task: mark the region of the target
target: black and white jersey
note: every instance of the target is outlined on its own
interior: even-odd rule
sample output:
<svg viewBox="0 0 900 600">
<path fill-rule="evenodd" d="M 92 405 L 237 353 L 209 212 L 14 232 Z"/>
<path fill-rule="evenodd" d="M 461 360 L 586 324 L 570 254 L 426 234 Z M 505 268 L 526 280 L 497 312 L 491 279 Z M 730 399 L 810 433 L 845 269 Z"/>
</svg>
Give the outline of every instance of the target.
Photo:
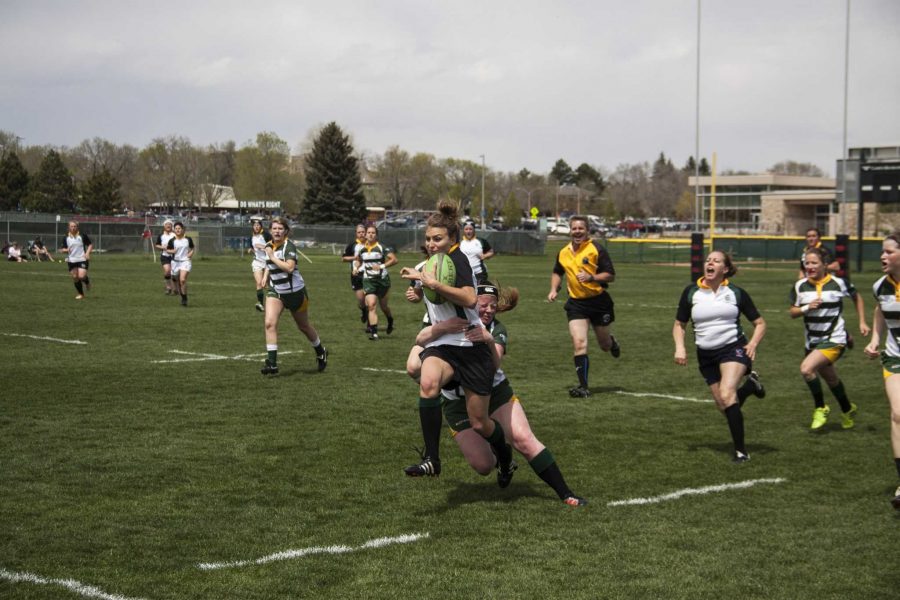
<svg viewBox="0 0 900 600">
<path fill-rule="evenodd" d="M 357 239 L 353 242 L 352 242 L 346 246 L 342 256 L 345 257 L 357 257 L 362 249 L 366 246 L 364 240 Z M 350 262 L 349 267 L 350 267 L 351 275 L 355 274 L 355 266 L 353 262 Z"/>
<path fill-rule="evenodd" d="M 252 235 L 251 240 L 251 246 L 254 252 L 254 260 L 265 262 L 267 261 L 267 255 L 265 251 L 265 246 L 273 240 L 268 231 L 262 231 L 261 233 Z"/>
<path fill-rule="evenodd" d="M 475 237 L 471 239 L 463 239 L 460 243 L 460 248 L 468 258 L 473 271 L 477 275 L 481 274 L 486 269 L 482 257 L 484 253 L 491 251 L 492 248 L 487 240 Z"/>
<path fill-rule="evenodd" d="M 167 250 L 168 244 L 171 239 L 175 238 L 175 232 L 167 232 L 163 231 L 157 238 L 157 245 L 164 247 L 161 253 L 161 257 L 167 257 L 171 256 Z"/>
<path fill-rule="evenodd" d="M 456 317 L 464 318 L 472 325 L 481 327 L 482 325 L 476 308 L 459 307 L 448 300 L 437 305 L 428 300 L 427 296 L 423 296 L 428 314 L 429 323 L 435 324 Z M 474 275 L 467 257 L 459 248 L 458 244 L 453 246 L 447 256 L 453 262 L 456 272 L 456 277 L 453 287 L 459 288 L 466 287 L 476 288 Z M 446 345 L 463 346 L 467 347 L 473 345 L 472 341 L 467 340 L 464 331 L 446 334 L 428 343 L 427 347 Z"/>
<path fill-rule="evenodd" d="M 64 244 L 68 251 L 67 262 L 72 263 L 82 262 L 86 260 L 86 249 L 93 244 L 89 237 L 85 234 L 79 232 L 74 235 L 68 234 L 64 240 Z"/>
<path fill-rule="evenodd" d="M 681 296 L 676 316 L 676 320 L 682 323 L 692 322 L 697 347 L 706 350 L 716 349 L 745 339 L 740 323 L 740 315 L 744 314 L 746 318 L 752 322 L 758 319 L 760 315 L 749 295 L 742 288 L 729 284 L 727 279 L 714 291 L 703 283 L 702 277 L 697 282 L 686 287 Z"/>
<path fill-rule="evenodd" d="M 886 322 L 886 330 L 885 353 L 892 358 L 900 358 L 900 283 L 896 282 L 891 276 L 887 275 L 874 282 L 873 293 Z"/>
<path fill-rule="evenodd" d="M 190 251 L 194 249 L 194 242 L 190 236 L 183 236 L 181 239 L 176 236 L 169 240 L 167 247 L 169 253 L 175 262 L 180 262 L 190 260 Z"/>
</svg>

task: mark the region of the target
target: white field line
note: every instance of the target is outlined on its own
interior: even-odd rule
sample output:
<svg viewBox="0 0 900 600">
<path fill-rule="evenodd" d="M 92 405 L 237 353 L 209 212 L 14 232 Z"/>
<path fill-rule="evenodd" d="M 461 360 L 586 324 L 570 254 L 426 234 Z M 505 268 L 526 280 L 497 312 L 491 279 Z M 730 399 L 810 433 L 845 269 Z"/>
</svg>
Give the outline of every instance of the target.
<svg viewBox="0 0 900 600">
<path fill-rule="evenodd" d="M 1 335 L 12 337 L 20 337 L 38 340 L 49 341 L 66 344 L 83 345 L 87 345 L 87 342 L 78 340 L 69 340 L 50 337 L 11 333 L 2 333 Z"/>
<path fill-rule="evenodd" d="M 687 488 L 659 496 L 646 498 L 637 498 L 608 502 L 606 506 L 611 507 L 621 506 L 653 504 L 671 500 L 675 500 L 687 495 L 703 495 L 711 493 L 748 488 L 758 484 L 778 484 L 787 481 L 785 478 L 763 478 L 728 484 L 723 484 L 707 486 L 698 488 Z"/>
<path fill-rule="evenodd" d="M 644 393 L 621 391 L 616 391 L 617 394 L 639 397 L 658 398 L 699 403 L 713 403 L 713 400 L 678 396 L 665 394 L 653 393 Z"/>
<path fill-rule="evenodd" d="M 375 372 L 392 373 L 404 374 L 408 373 L 404 370 L 384 369 L 373 368 L 367 367 L 362 367 L 361 370 Z"/>
<path fill-rule="evenodd" d="M 24 582 L 43 585 L 53 585 L 63 587 L 76 593 L 89 598 L 95 598 L 103 600 L 140 600 L 135 598 L 124 596 L 117 594 L 110 594 L 96 587 L 82 583 L 72 579 L 49 579 L 29 573 L 17 572 L 11 572 L 4 569 L 0 568 L 0 579 L 4 579 L 13 583 L 19 583 Z"/>
<path fill-rule="evenodd" d="M 202 570 L 212 570 L 265 564 L 271 562 L 303 557 L 318 554 L 340 554 L 373 548 L 379 548 L 394 544 L 409 543 L 430 537 L 430 533 L 420 534 L 406 534 L 394 537 L 383 537 L 370 540 L 359 546 L 354 547 L 342 545 L 318 547 L 288 550 L 275 553 L 255 559 L 215 563 L 199 563 L 196 567 Z"/>
<path fill-rule="evenodd" d="M 266 358 L 266 353 L 246 354 L 242 354 L 231 356 L 207 353 L 200 353 L 175 350 L 170 350 L 169 353 L 189 356 L 189 358 L 151 361 L 154 364 L 165 364 L 191 362 L 197 362 L 219 360 L 238 360 L 255 362 L 262 358 Z M 292 354 L 296 351 L 279 351 L 280 355 Z"/>
<path fill-rule="evenodd" d="M 15 274 L 22 275 L 31 275 L 45 277 L 64 277 L 70 280 L 71 276 L 67 273 L 49 273 L 45 272 L 23 271 L 19 271 Z"/>
</svg>

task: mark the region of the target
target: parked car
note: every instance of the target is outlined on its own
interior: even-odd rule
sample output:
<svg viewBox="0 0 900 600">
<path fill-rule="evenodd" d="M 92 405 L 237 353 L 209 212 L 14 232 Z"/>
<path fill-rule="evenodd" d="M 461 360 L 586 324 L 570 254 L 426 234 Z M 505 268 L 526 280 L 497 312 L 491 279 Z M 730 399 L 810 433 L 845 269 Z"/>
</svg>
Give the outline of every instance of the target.
<svg viewBox="0 0 900 600">
<path fill-rule="evenodd" d="M 568 222 L 561 220 L 558 221 L 554 216 L 547 219 L 547 227 L 548 233 L 556 235 L 568 235 L 570 232 L 570 228 Z"/>
</svg>

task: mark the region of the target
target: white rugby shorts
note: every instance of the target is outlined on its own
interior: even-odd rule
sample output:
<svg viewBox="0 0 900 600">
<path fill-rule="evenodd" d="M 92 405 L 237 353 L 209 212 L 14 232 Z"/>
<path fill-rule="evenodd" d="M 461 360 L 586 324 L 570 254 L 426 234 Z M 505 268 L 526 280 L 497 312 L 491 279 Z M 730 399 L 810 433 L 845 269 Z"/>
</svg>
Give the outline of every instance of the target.
<svg viewBox="0 0 900 600">
<path fill-rule="evenodd" d="M 189 260 L 180 260 L 182 261 L 173 260 L 172 265 L 172 274 L 174 275 L 179 273 L 183 271 L 189 273 L 192 269 L 192 261 L 188 259 Z"/>
</svg>

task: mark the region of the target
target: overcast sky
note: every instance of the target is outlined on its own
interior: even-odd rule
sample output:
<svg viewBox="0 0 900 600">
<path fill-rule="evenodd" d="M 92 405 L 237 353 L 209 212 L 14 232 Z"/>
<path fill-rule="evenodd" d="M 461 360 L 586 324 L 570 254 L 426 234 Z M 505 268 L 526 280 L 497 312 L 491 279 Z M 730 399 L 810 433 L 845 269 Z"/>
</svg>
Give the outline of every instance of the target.
<svg viewBox="0 0 900 600">
<path fill-rule="evenodd" d="M 156 137 L 176 134 L 202 145 L 233 140 L 242 145 L 261 131 L 273 131 L 297 149 L 315 128 L 333 120 L 351 135 L 357 150 L 373 156 L 395 144 L 408 151 L 481 161 L 496 170 L 547 173 L 560 157 L 574 167 L 585 162 L 608 171 L 620 164 L 654 160 L 662 150 L 680 167 L 695 150 L 697 0 L 474 1 L 464 0 L 233 2 L 182 0 L 177 2 L 0 0 L 0 128 L 23 137 L 25 145 L 73 146 L 93 136 L 142 147 Z M 832 175 L 842 150 L 846 0 L 703 0 L 701 13 L 700 155 L 718 154 L 718 169 L 761 171 L 784 159 L 812 162 Z M 848 146 L 900 144 L 900 0 L 851 0 Z"/>
</svg>

